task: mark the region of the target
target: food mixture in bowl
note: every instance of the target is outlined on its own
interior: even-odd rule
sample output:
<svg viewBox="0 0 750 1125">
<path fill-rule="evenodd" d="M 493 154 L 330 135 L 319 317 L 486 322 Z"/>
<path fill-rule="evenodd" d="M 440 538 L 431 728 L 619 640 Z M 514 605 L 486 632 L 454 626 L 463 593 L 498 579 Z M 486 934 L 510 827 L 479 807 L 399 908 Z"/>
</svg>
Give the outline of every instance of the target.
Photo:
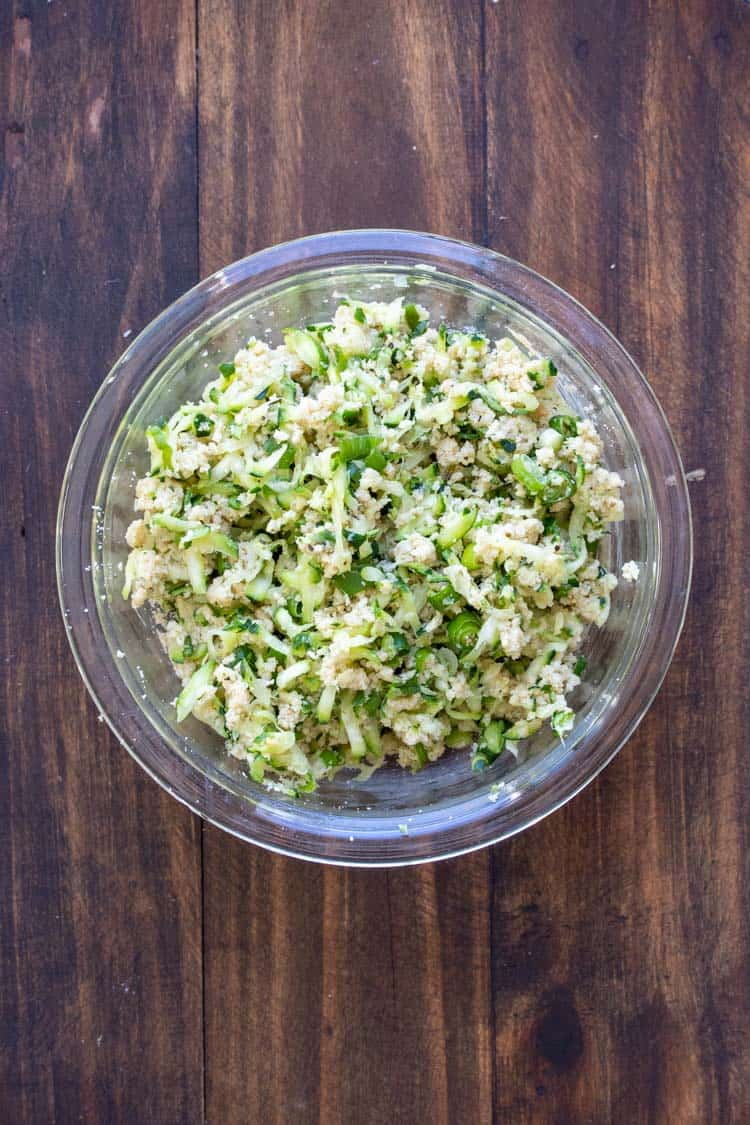
<svg viewBox="0 0 750 1125">
<path fill-rule="evenodd" d="M 331 322 L 288 329 L 279 348 L 252 339 L 205 389 L 202 399 L 147 430 L 152 472 L 137 483 L 135 505 L 142 515 L 129 527 L 125 594 L 136 608 L 147 603 L 183 687 L 175 703 L 180 722 L 192 714 L 218 731 L 255 780 L 291 793 L 304 792 L 345 766 L 372 771 L 389 758 L 414 771 L 452 748 L 471 755 L 474 768 L 486 769 L 548 722 L 561 737 L 575 721 L 568 697 L 586 670 L 580 649 L 585 629 L 605 623 L 616 578 L 597 560 L 597 546 L 609 523 L 623 518 L 622 479 L 604 467 L 602 443 L 592 423 L 572 415 L 557 390 L 552 360 L 533 356 L 522 338 L 498 340 L 430 322 L 428 309 L 398 300 L 387 303 L 342 302 Z M 623 575 L 636 579 L 637 566 L 628 562 Z"/>
</svg>

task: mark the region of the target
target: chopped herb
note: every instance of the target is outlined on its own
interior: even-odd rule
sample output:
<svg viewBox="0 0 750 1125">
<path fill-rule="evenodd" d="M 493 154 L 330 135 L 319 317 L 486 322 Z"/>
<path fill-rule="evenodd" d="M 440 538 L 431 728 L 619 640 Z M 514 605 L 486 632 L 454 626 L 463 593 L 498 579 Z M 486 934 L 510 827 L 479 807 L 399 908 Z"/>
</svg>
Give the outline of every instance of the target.
<svg viewBox="0 0 750 1125">
<path fill-rule="evenodd" d="M 334 585 L 341 591 L 350 596 L 360 592 L 364 589 L 366 584 L 360 571 L 356 570 L 351 570 L 347 572 L 338 574 L 334 576 L 333 581 Z"/>
<path fill-rule="evenodd" d="M 214 421 L 206 415 L 200 412 L 193 416 L 192 426 L 197 436 L 202 437 L 208 437 L 212 432 L 215 425 Z"/>
</svg>

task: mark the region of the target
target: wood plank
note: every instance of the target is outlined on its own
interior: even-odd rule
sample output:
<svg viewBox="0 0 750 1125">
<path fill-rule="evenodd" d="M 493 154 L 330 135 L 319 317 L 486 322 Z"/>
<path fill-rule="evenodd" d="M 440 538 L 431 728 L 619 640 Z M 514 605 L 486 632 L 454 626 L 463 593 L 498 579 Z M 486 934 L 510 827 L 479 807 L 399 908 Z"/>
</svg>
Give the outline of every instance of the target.
<svg viewBox="0 0 750 1125">
<path fill-rule="evenodd" d="M 643 365 L 665 406 L 689 469 L 705 469 L 706 478 L 691 485 L 696 523 L 696 578 L 687 627 L 663 691 L 640 730 L 602 777 L 569 807 L 495 853 L 494 978 L 497 1119 L 519 1122 L 607 1121 L 692 1123 L 746 1121 L 750 1115 L 750 1059 L 745 1034 L 750 1006 L 747 954 L 748 862 L 747 831 L 750 791 L 744 761 L 749 719 L 745 675 L 749 657 L 746 564 L 750 549 L 747 521 L 726 514 L 742 511 L 750 460 L 746 367 L 750 358 L 750 125 L 744 96 L 750 64 L 750 6 L 723 2 L 584 5 L 531 3 L 521 6 L 503 1 L 486 5 L 490 242 L 550 276 L 599 313 Z"/>
<path fill-rule="evenodd" d="M 259 0 L 251 6 L 236 0 L 200 0 L 200 174 L 201 269 L 203 273 L 269 244 L 325 230 L 377 226 L 429 229 L 445 234 L 481 240 L 484 223 L 483 115 L 480 100 L 480 17 L 457 0 L 421 0 L 410 4 L 325 1 L 312 5 L 286 0 Z"/>
<path fill-rule="evenodd" d="M 491 1118 L 491 1024 L 489 976 L 488 852 L 433 869 L 380 872 L 322 870 L 264 854 L 205 828 L 205 923 L 207 1114 L 208 1121 L 318 1122 L 488 1122 Z M 412 227 L 481 240 L 484 224 L 480 9 L 447 0 L 420 0 L 414 4 L 319 3 L 233 3 L 229 0 L 200 0 L 200 220 L 202 273 L 275 241 L 317 231 L 371 225 Z"/>
<path fill-rule="evenodd" d="M 0 1117 L 4 1122 L 188 1122 L 202 1116 L 200 823 L 155 786 L 108 734 L 77 675 L 64 635 L 54 587 L 54 516 L 62 473 L 78 423 L 129 330 L 136 331 L 195 279 L 197 267 L 194 89 L 194 7 L 191 0 L 113 5 L 84 0 L 77 4 L 5 4 L 0 13 L 4 147 L 0 204 L 1 257 L 0 348 L 6 406 L 2 413 L 5 514 L 2 529 L 1 636 L 5 671 L 0 686 L 4 749 L 0 759 L 0 833 L 3 857 L 0 892 L 0 940 L 4 963 L 1 1006 Z"/>
</svg>

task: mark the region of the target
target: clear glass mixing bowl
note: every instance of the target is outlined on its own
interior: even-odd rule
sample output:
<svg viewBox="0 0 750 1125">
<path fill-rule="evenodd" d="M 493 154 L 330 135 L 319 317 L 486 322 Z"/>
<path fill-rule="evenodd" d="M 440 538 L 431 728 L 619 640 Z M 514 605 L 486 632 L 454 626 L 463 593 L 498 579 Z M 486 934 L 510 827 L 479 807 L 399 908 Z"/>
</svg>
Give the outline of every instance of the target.
<svg viewBox="0 0 750 1125">
<path fill-rule="evenodd" d="M 691 521 L 686 483 L 670 430 L 651 389 L 623 348 L 592 315 L 559 288 L 518 263 L 474 245 L 414 232 L 371 230 L 324 234 L 271 248 L 222 269 L 178 300 L 138 336 L 105 379 L 84 420 L 70 456 L 60 499 L 57 551 L 59 593 L 69 637 L 81 675 L 110 727 L 138 762 L 169 792 L 214 824 L 242 838 L 289 855 L 345 865 L 396 865 L 447 857 L 501 840 L 531 825 L 572 797 L 609 762 L 642 718 L 664 677 L 680 631 L 688 598 L 691 564 Z M 298 801 L 273 795 L 251 781 L 224 752 L 220 739 L 194 719 L 178 726 L 171 703 L 179 686 L 145 612 L 134 612 L 120 594 L 135 480 L 147 470 L 145 428 L 200 392 L 220 361 L 229 360 L 250 334 L 280 343 L 282 327 L 324 319 L 344 294 L 362 300 L 408 297 L 455 327 L 470 326 L 495 337 L 514 330 L 558 364 L 560 390 L 577 412 L 592 418 L 605 442 L 608 467 L 623 475 L 626 517 L 602 543 L 604 562 L 616 572 L 630 558 L 640 563 L 640 579 L 615 591 L 608 625 L 587 637 L 588 671 L 574 701 L 578 721 L 563 743 L 546 730 L 535 737 L 521 762 L 506 754 L 486 773 L 471 772 L 468 753 L 452 752 L 415 775 L 388 764 L 364 782 L 341 775 Z"/>
</svg>

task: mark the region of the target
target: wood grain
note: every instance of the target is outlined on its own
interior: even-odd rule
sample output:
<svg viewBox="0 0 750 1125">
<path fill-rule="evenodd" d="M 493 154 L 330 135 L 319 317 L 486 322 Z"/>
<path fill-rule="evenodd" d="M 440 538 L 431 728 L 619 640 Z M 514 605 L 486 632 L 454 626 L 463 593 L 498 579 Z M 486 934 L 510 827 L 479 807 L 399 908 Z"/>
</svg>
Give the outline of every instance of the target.
<svg viewBox="0 0 750 1125">
<path fill-rule="evenodd" d="M 440 233 L 480 239 L 484 227 L 481 9 L 455 0 L 421 0 L 411 3 L 322 0 L 314 5 L 289 0 L 199 0 L 200 82 L 199 86 L 201 271 L 205 272 L 274 242 L 326 230 L 376 226 L 429 228 Z"/>
<path fill-rule="evenodd" d="M 192 3 L 106 5 L 83 1 L 77 4 L 2 5 L 4 152 L 0 214 L 2 245 L 0 352 L 3 375 L 2 448 L 7 490 L 2 528 L 2 755 L 0 759 L 0 834 L 2 842 L 0 934 L 3 962 L 0 1068 L 0 1118 L 4 1123 L 197 1121 L 202 1113 L 200 843 L 198 823 L 150 782 L 106 732 L 75 670 L 62 627 L 54 586 L 55 509 L 65 461 L 82 413 L 130 330 L 137 330 L 195 279 L 197 264 L 195 195 L 194 16 Z"/>
<path fill-rule="evenodd" d="M 691 487 L 696 521 L 696 578 L 687 627 L 661 695 L 640 730 L 604 775 L 579 799 L 536 829 L 494 852 L 494 989 L 498 1118 L 515 1122 L 602 1121 L 692 1124 L 750 1119 L 750 1058 L 744 1039 L 750 995 L 747 961 L 748 860 L 747 831 L 750 791 L 744 761 L 749 716 L 744 680 L 748 665 L 747 522 L 727 514 L 743 511 L 750 452 L 746 434 L 750 314 L 750 122 L 741 92 L 750 68 L 750 7 L 705 1 L 687 4 L 561 5 L 499 3 L 487 11 L 490 242 L 550 276 L 601 315 L 643 366 L 667 410 L 688 468 L 706 471 Z M 547 32 L 541 43 L 535 27 L 544 18 Z"/>
<path fill-rule="evenodd" d="M 470 1121 L 479 1125 L 492 1120 L 489 888 L 488 854 L 427 870 L 397 872 L 319 871 L 249 849 L 205 828 L 205 932 L 206 1014 L 207 1120 L 216 1121 L 404 1123 Z M 322 230 L 372 225 L 412 227 L 481 240 L 484 222 L 480 7 L 430 0 L 413 3 L 232 4 L 224 0 L 200 0 L 200 219 L 202 272 L 275 241 Z"/>
</svg>

